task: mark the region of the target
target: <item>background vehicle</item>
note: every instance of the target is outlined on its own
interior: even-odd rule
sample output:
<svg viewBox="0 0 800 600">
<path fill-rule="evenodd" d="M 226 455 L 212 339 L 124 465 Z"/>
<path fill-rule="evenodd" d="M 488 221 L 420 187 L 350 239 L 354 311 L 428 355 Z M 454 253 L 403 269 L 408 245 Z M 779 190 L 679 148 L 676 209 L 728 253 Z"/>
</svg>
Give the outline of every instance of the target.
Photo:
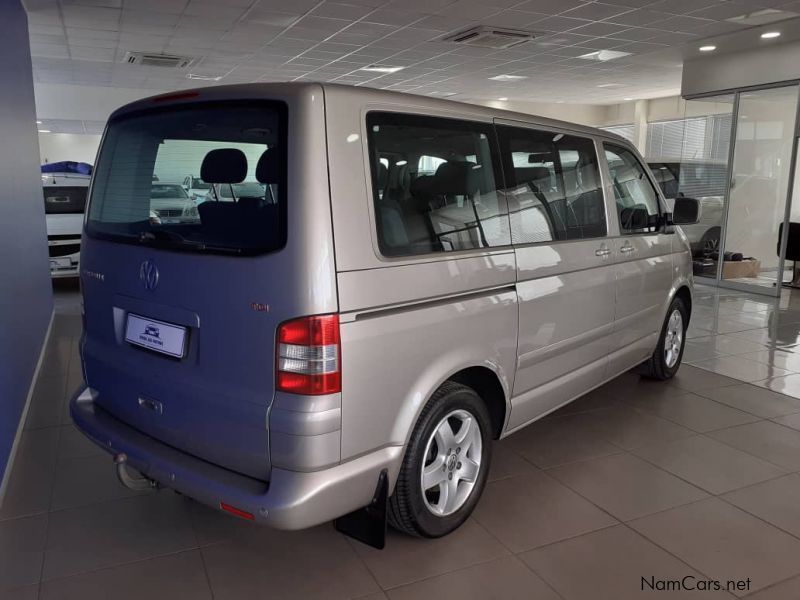
<svg viewBox="0 0 800 600">
<path fill-rule="evenodd" d="M 211 186 L 198 177 L 192 176 L 187 176 L 183 182 L 183 188 L 194 202 L 201 202 L 204 198 Z"/>
<path fill-rule="evenodd" d="M 208 190 L 201 201 L 215 201 L 213 200 L 228 201 L 237 200 L 242 197 L 249 197 L 264 198 L 266 192 L 268 201 L 273 202 L 271 189 L 267 194 L 267 185 L 253 181 L 226 185 L 216 184 L 209 186 Z"/>
<path fill-rule="evenodd" d="M 492 439 L 508 435 L 635 366 L 655 379 L 669 379 L 679 368 L 691 307 L 691 260 L 685 236 L 672 223 L 649 172 L 628 141 L 592 128 L 469 105 L 361 88 L 314 84 L 216 86 L 137 102 L 112 114 L 101 150 L 87 219 L 83 287 L 86 327 L 81 349 L 88 387 L 70 402 L 74 424 L 115 457 L 120 479 L 131 485 L 130 467 L 149 479 L 240 517 L 281 528 L 297 529 L 336 519 L 342 529 L 356 535 L 355 519 L 380 538 L 387 522 L 411 534 L 436 538 L 459 528 L 477 504 L 491 465 Z M 176 165 L 199 172 L 218 197 L 199 204 L 197 221 L 152 224 L 151 173 L 171 173 Z M 676 219 L 695 201 L 678 199 L 672 217 Z M 159 327 L 158 344 L 146 331 Z M 135 143 L 137 161 L 125 155 Z"/>
<path fill-rule="evenodd" d="M 91 176 L 91 166 L 83 163 L 63 162 L 42 165 L 42 179 L 50 262 L 51 276 L 55 278 L 77 277 L 79 273 L 81 235 L 88 188 Z"/>
<path fill-rule="evenodd" d="M 150 207 L 162 224 L 172 222 L 179 222 L 195 220 L 199 219 L 196 205 L 190 198 L 181 185 L 176 183 L 154 183 L 151 187 L 151 200 Z"/>
<path fill-rule="evenodd" d="M 703 161 L 684 160 L 672 162 L 648 162 L 651 170 L 665 197 L 671 199 L 681 196 L 697 199 L 700 204 L 700 217 L 698 223 L 681 226 L 689 240 L 694 258 L 701 258 L 719 250 L 727 171 L 726 164 Z"/>
</svg>

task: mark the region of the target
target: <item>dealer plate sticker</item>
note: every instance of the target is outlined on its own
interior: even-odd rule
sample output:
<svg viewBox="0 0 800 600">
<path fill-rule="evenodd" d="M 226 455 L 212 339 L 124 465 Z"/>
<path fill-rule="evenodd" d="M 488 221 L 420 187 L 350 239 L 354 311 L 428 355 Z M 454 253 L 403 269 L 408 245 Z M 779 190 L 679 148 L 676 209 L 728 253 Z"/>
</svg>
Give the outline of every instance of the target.
<svg viewBox="0 0 800 600">
<path fill-rule="evenodd" d="M 125 337 L 127 342 L 174 357 L 182 358 L 185 352 L 186 328 L 150 319 L 144 318 L 134 314 L 128 314 Z"/>
</svg>

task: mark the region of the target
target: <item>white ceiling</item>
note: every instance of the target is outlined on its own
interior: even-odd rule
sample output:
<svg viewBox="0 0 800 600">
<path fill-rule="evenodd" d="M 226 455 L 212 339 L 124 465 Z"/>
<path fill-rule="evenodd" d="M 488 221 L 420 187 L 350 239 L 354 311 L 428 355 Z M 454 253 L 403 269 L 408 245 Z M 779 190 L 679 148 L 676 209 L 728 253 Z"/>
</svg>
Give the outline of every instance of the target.
<svg viewBox="0 0 800 600">
<path fill-rule="evenodd" d="M 218 84 L 263 81 L 313 80 L 370 86 L 430 95 L 453 95 L 453 99 L 482 101 L 499 98 L 540 102 L 607 103 L 679 93 L 682 58 L 688 47 L 695 49 L 701 39 L 737 32 L 749 27 L 727 20 L 767 8 L 789 11 L 780 18 L 800 15 L 800 0 L 611 0 L 607 2 L 579 0 L 158 0 L 23 0 L 28 9 L 35 82 L 160 90 L 215 84 L 186 76 L 221 77 Z M 497 51 L 468 47 L 440 41 L 441 36 L 479 24 L 520 28 L 536 32 L 536 40 L 508 50 Z M 127 50 L 186 55 L 199 59 L 188 70 L 130 66 L 122 62 Z M 586 61 L 577 56 L 608 48 L 632 54 L 609 62 Z M 396 73 L 385 75 L 358 70 L 371 64 L 405 67 Z M 511 83 L 488 80 L 501 73 L 528 77 Z"/>
</svg>

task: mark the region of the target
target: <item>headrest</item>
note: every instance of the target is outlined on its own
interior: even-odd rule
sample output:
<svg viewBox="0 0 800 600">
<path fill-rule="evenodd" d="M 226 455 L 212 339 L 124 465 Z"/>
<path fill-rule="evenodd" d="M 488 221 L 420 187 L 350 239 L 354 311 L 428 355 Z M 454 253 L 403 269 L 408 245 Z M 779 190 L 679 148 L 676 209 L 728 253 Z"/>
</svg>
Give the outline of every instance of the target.
<svg viewBox="0 0 800 600">
<path fill-rule="evenodd" d="M 234 148 L 224 148 L 209 151 L 204 158 L 201 167 L 200 176 L 203 181 L 212 184 L 232 184 L 242 182 L 246 176 L 247 172 L 247 160 L 245 155 L 241 150 Z"/>
<path fill-rule="evenodd" d="M 378 162 L 378 189 L 384 189 L 388 181 L 388 169 L 385 164 Z"/>
<path fill-rule="evenodd" d="M 409 189 L 412 196 L 416 196 L 420 194 L 430 193 L 434 182 L 435 177 L 430 175 L 425 175 L 415 178 L 411 183 Z"/>
<path fill-rule="evenodd" d="M 258 182 L 266 184 L 280 184 L 284 176 L 282 160 L 282 155 L 277 146 L 266 150 L 260 157 L 256 167 L 255 177 Z"/>
<path fill-rule="evenodd" d="M 469 195 L 479 190 L 479 180 L 480 166 L 470 162 L 464 161 L 444 162 L 437 168 L 431 192 L 435 194 L 450 195 Z"/>
</svg>

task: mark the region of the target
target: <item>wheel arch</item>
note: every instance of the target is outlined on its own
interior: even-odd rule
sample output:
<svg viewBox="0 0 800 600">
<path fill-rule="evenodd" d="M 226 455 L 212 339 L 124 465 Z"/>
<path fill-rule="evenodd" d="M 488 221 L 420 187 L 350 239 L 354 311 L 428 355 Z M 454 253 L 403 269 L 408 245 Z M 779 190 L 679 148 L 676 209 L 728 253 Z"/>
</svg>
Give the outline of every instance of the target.
<svg viewBox="0 0 800 600">
<path fill-rule="evenodd" d="M 475 366 L 465 368 L 451 375 L 446 381 L 453 381 L 471 388 L 478 394 L 486 406 L 490 416 L 492 428 L 492 435 L 494 439 L 498 439 L 503 431 L 508 413 L 507 396 L 504 388 L 496 372 L 485 366 Z"/>
</svg>

